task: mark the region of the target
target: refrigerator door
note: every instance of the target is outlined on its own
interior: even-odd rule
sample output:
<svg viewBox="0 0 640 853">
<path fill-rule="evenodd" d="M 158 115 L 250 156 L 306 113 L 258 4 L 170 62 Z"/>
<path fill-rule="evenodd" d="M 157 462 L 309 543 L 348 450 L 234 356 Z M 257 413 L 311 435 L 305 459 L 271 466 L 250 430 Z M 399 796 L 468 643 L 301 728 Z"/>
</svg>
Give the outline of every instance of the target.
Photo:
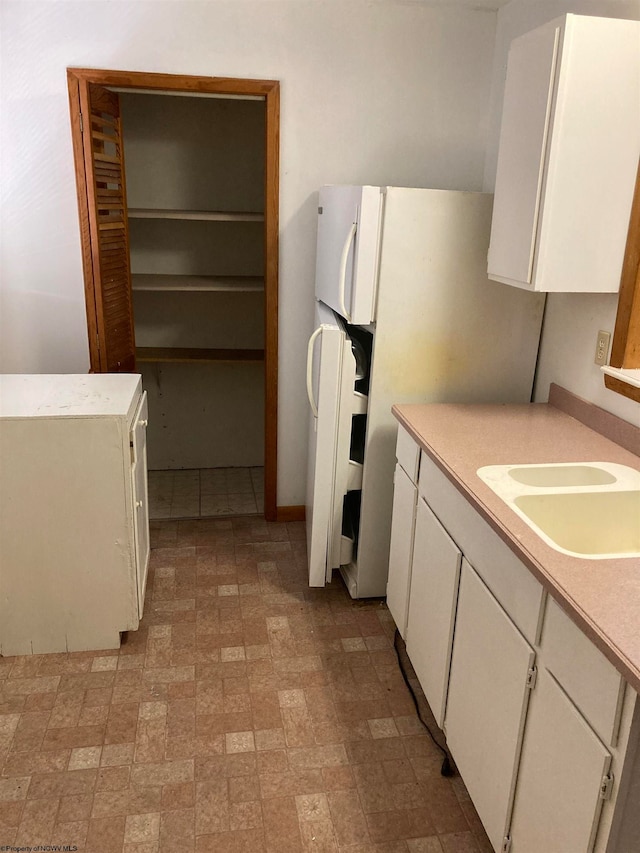
<svg viewBox="0 0 640 853">
<path fill-rule="evenodd" d="M 383 195 L 381 188 L 366 186 L 328 186 L 320 189 L 319 195 L 316 276 L 316 297 L 334 310 L 352 324 L 367 325 L 375 321 L 377 275 Z"/>
<path fill-rule="evenodd" d="M 349 454 L 351 427 L 351 411 L 357 396 L 354 391 L 356 361 L 352 352 L 350 339 L 332 311 L 321 303 L 316 303 L 316 329 L 309 340 L 307 367 L 307 391 L 311 408 L 309 446 L 309 464 L 307 484 L 306 519 L 310 586 L 322 586 L 331 579 L 332 568 L 339 567 L 342 525 L 342 503 L 349 484 Z"/>
</svg>

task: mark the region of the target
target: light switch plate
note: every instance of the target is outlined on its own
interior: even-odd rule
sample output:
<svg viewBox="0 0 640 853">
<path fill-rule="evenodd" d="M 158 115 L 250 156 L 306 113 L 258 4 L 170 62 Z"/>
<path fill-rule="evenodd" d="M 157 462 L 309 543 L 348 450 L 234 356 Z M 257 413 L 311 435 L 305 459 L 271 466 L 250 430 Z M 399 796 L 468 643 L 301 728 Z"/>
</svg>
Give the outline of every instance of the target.
<svg viewBox="0 0 640 853">
<path fill-rule="evenodd" d="M 611 333 L 607 331 L 599 330 L 597 336 L 597 340 L 594 361 L 596 365 L 601 366 L 606 365 L 609 348 Z"/>
</svg>

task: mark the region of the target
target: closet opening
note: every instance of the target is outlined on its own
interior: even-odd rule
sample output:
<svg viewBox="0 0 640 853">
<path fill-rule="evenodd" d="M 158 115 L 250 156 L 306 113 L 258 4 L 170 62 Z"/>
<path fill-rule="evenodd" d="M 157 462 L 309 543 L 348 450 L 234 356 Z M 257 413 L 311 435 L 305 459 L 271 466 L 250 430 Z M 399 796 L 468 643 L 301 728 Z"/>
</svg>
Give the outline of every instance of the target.
<svg viewBox="0 0 640 853">
<path fill-rule="evenodd" d="M 279 86 L 277 82 L 74 69 L 67 70 L 81 226 L 91 372 L 140 371 L 149 401 L 148 453 L 151 518 L 186 518 L 257 514 L 277 521 L 277 338 Z"/>
</svg>

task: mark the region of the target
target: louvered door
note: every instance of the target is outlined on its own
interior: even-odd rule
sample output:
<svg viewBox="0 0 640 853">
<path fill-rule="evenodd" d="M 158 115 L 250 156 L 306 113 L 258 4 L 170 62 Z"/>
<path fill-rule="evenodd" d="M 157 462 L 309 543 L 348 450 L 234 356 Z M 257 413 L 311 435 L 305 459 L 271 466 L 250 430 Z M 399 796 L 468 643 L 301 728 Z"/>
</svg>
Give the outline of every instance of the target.
<svg viewBox="0 0 640 853">
<path fill-rule="evenodd" d="M 89 324 L 90 338 L 93 324 L 96 338 L 90 341 L 92 369 L 96 372 L 126 372 L 135 370 L 135 345 L 131 289 L 124 160 L 118 95 L 104 88 L 80 79 L 79 83 L 80 125 L 86 194 L 86 200 L 80 199 L 80 211 L 83 231 L 90 234 L 90 253 L 85 251 L 85 279 L 88 271 L 93 284 L 93 306 L 90 287 L 87 285 L 87 311 L 95 310 L 95 321 Z"/>
</svg>

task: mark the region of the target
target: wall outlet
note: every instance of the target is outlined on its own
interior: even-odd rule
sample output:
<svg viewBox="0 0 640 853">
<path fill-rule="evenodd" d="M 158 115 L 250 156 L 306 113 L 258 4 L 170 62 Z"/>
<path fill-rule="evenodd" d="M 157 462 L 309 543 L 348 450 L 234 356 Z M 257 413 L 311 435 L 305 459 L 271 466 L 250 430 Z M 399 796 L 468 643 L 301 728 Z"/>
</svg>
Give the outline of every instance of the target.
<svg viewBox="0 0 640 853">
<path fill-rule="evenodd" d="M 601 330 L 597 333 L 597 340 L 594 361 L 595 364 L 601 366 L 607 364 L 607 359 L 611 334 L 610 332 Z"/>
</svg>

